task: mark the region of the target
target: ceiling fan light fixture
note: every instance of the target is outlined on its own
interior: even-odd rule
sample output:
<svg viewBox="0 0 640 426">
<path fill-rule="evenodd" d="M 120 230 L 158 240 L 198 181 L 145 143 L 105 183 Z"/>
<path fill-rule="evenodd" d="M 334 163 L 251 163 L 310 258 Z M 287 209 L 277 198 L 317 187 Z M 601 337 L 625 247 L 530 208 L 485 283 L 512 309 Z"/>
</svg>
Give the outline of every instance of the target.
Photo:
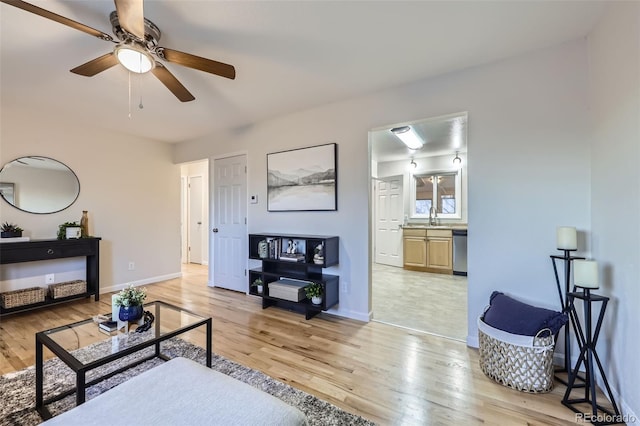
<svg viewBox="0 0 640 426">
<path fill-rule="evenodd" d="M 149 53 L 143 50 L 127 45 L 120 45 L 115 48 L 115 54 L 119 62 L 129 71 L 140 74 L 148 72 L 155 66 L 155 61 Z"/>
<path fill-rule="evenodd" d="M 424 142 L 413 129 L 409 126 L 403 126 L 401 127 L 396 127 L 391 129 L 391 132 L 403 142 L 409 149 L 416 150 L 422 148 Z"/>
</svg>

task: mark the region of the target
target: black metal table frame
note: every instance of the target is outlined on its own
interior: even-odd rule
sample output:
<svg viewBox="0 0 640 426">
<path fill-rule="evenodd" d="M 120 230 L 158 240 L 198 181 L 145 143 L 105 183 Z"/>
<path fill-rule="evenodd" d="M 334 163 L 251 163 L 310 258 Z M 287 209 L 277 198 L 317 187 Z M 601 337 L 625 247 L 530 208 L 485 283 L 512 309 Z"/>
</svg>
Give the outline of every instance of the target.
<svg viewBox="0 0 640 426">
<path fill-rule="evenodd" d="M 155 304 L 155 336 L 159 336 L 154 338 L 87 364 L 83 364 L 79 361 L 65 349 L 48 336 L 49 333 L 71 327 L 77 324 L 84 323 L 92 320 L 86 320 L 36 333 L 36 409 L 44 420 L 51 418 L 52 416 L 46 405 L 59 400 L 76 392 L 76 406 L 85 403 L 87 388 L 106 379 L 156 357 L 167 361 L 171 359 L 160 352 L 160 343 L 206 324 L 206 366 L 210 368 L 212 364 L 212 317 L 207 318 L 190 325 L 160 336 L 160 315 L 160 304 L 196 316 L 200 315 L 165 302 L 155 301 L 144 305 Z M 68 390 L 44 401 L 43 388 L 44 382 L 43 369 L 43 344 L 76 373 L 76 387 Z M 86 383 L 86 373 L 91 370 L 117 360 L 151 346 L 155 346 L 155 353 L 111 372 L 91 381 Z"/>
<path fill-rule="evenodd" d="M 563 249 L 563 256 L 555 255 L 550 256 L 552 262 L 559 298 L 563 313 L 570 317 L 569 300 L 571 269 L 571 265 L 574 260 L 581 260 L 586 259 L 583 257 L 571 256 L 571 252 L 576 250 L 569 250 Z M 572 374 L 571 361 L 571 321 L 564 325 L 564 366 L 560 369 L 555 368 L 554 375 L 555 379 L 566 386 L 571 379 Z M 556 260 L 562 260 L 564 264 L 564 292 L 560 281 Z M 565 380 L 556 373 L 567 372 L 567 380 Z M 577 379 L 584 383 L 584 379 L 578 375 Z M 574 386 L 580 386 L 580 384 L 574 384 Z"/>
<path fill-rule="evenodd" d="M 610 425 L 624 423 L 615 399 L 605 374 L 605 372 L 596 349 L 598 339 L 601 329 L 609 297 L 592 294 L 589 288 L 584 288 L 582 292 L 568 292 L 570 318 L 578 338 L 580 350 L 579 356 L 572 373 L 569 377 L 569 382 L 561 403 L 576 413 L 589 417 L 591 423 L 597 425 Z M 597 403 L 595 371 L 597 367 L 606 390 L 606 395 L 612 405 L 612 410 L 602 406 Z M 582 299 L 584 308 L 584 328 L 581 324 L 575 306 L 575 299 Z M 592 325 L 592 303 L 601 303 L 595 328 Z M 578 378 L 578 372 L 583 364 L 585 368 L 585 383 L 577 386 L 574 381 Z M 574 388 L 584 388 L 584 396 L 580 398 L 571 398 L 571 393 Z M 592 409 L 591 413 L 584 413 L 574 406 L 576 404 L 589 404 Z"/>
</svg>

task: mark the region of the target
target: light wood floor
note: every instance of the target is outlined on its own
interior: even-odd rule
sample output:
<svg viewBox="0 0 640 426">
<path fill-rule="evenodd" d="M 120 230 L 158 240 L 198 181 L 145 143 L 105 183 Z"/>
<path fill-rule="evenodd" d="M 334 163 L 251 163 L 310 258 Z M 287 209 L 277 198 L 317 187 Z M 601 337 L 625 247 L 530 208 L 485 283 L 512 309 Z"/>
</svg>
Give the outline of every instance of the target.
<svg viewBox="0 0 640 426">
<path fill-rule="evenodd" d="M 185 269 L 183 278 L 147 286 L 150 301 L 160 299 L 214 317 L 214 351 L 230 359 L 258 370 L 347 410 L 384 425 L 464 425 L 483 424 L 516 425 L 553 425 L 574 424 L 575 415 L 560 403 L 564 389 L 561 384 L 549 394 L 531 395 L 508 389 L 486 378 L 478 367 L 478 353 L 461 342 L 374 322 L 364 323 L 323 314 L 307 322 L 302 315 L 273 307 L 262 311 L 260 300 L 255 297 L 206 286 L 207 267 L 190 266 Z M 103 294 L 98 302 L 86 299 L 27 313 L 0 318 L 0 373 L 5 374 L 34 364 L 34 332 L 110 311 L 110 295 Z"/>
<path fill-rule="evenodd" d="M 463 276 L 448 275 L 406 270 L 402 268 L 374 263 L 372 266 L 373 320 L 435 334 L 459 340 L 466 341 L 467 333 L 467 278 Z"/>
</svg>

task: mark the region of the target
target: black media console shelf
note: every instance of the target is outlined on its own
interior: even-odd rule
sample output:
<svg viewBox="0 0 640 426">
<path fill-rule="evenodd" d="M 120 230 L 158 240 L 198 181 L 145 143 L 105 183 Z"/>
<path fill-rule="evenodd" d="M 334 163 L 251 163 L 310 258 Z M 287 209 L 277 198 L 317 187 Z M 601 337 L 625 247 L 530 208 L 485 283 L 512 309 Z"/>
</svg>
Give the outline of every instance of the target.
<svg viewBox="0 0 640 426">
<path fill-rule="evenodd" d="M 339 237 L 335 236 L 280 234 L 263 233 L 249 235 L 249 258 L 262 261 L 262 267 L 249 270 L 249 285 L 259 278 L 264 282 L 264 289 L 262 294 L 258 294 L 256 288 L 250 287 L 250 294 L 262 297 L 263 309 L 273 305 L 301 312 L 309 319 L 321 312 L 329 309 L 339 303 L 339 276 L 324 274 L 322 269 L 339 264 Z M 322 305 L 315 305 L 307 298 L 297 302 L 269 296 L 269 284 L 284 278 L 302 281 L 319 283 L 323 288 Z M 288 254 L 289 242 L 295 243 L 296 248 L 296 254 Z M 315 256 L 317 247 L 322 247 L 322 257 Z"/>
<path fill-rule="evenodd" d="M 86 257 L 86 272 L 87 292 L 67 297 L 53 299 L 47 296 L 43 302 L 6 309 L 0 306 L 0 315 L 23 311 L 85 297 L 95 296 L 95 301 L 99 301 L 99 242 L 101 238 L 89 238 L 58 240 L 35 240 L 23 242 L 0 243 L 0 264 L 10 264 L 75 257 Z"/>
</svg>

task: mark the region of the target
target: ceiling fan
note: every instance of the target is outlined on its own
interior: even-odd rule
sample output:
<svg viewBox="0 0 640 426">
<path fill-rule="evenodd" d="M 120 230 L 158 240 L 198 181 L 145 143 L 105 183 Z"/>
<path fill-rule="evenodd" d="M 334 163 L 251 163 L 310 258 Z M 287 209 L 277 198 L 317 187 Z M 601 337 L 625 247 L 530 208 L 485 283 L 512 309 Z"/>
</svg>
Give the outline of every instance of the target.
<svg viewBox="0 0 640 426">
<path fill-rule="evenodd" d="M 235 80 L 235 68 L 231 65 L 171 49 L 158 46 L 161 33 L 157 26 L 143 16 L 143 0 L 114 0 L 116 8 L 110 15 L 110 21 L 117 40 L 108 34 L 21 0 L 0 0 L 1 2 L 52 20 L 101 39 L 116 44 L 115 50 L 70 70 L 76 74 L 91 77 L 120 63 L 131 72 L 140 73 L 150 72 L 155 76 L 183 103 L 196 99 L 158 59 Z"/>
</svg>

